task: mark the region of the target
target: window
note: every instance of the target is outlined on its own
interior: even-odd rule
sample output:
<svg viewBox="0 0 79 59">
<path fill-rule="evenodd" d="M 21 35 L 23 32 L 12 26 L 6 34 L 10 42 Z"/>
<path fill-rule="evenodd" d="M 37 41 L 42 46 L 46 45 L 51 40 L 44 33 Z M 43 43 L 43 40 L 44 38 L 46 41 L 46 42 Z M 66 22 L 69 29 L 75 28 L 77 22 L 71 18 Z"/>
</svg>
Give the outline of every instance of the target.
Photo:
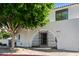
<svg viewBox="0 0 79 59">
<path fill-rule="evenodd" d="M 20 33 L 18 36 L 18 40 L 20 40 Z"/>
<path fill-rule="evenodd" d="M 63 20 L 69 19 L 68 18 L 68 9 L 62 9 L 64 10 L 60 10 L 56 11 L 56 21 Z"/>
</svg>

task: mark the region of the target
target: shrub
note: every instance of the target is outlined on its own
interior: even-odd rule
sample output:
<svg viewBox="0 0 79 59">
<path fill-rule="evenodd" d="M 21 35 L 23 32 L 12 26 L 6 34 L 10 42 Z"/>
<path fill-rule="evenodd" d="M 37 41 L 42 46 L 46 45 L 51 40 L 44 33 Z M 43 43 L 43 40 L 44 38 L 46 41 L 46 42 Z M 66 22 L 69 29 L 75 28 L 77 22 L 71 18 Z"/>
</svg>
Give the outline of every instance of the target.
<svg viewBox="0 0 79 59">
<path fill-rule="evenodd" d="M 3 32 L 2 35 L 5 40 L 6 38 L 10 37 L 11 34 L 8 32 Z"/>
</svg>

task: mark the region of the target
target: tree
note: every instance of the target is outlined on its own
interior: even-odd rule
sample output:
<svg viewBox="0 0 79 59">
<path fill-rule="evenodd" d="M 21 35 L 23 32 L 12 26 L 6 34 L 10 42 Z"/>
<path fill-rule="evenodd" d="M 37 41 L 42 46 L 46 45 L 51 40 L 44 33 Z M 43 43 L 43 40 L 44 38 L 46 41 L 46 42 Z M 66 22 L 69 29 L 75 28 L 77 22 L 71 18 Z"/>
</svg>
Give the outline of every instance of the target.
<svg viewBox="0 0 79 59">
<path fill-rule="evenodd" d="M 12 41 L 12 47 L 11 48 L 13 49 L 15 45 L 14 46 L 15 41 L 15 37 L 17 33 L 22 32 L 20 31 L 24 28 L 27 29 L 31 29 L 36 28 L 40 26 L 44 26 L 46 23 L 47 25 L 48 19 L 47 17 L 50 11 L 54 6 L 54 4 L 52 3 L 45 4 L 47 3 L 40 4 L 37 4 L 33 3 L 35 4 L 31 3 L 20 3 L 16 4 L 18 3 L 13 4 L 9 3 L 7 4 L 0 4 L 0 26 L 5 28 L 5 29 L 11 33 Z"/>
</svg>

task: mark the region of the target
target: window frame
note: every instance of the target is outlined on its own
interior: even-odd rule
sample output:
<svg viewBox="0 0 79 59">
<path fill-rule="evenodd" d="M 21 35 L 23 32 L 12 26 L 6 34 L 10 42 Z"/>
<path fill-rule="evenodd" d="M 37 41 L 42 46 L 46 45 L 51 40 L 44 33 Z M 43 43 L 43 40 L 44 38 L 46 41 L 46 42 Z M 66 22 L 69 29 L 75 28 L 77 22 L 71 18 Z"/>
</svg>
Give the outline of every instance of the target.
<svg viewBox="0 0 79 59">
<path fill-rule="evenodd" d="M 57 10 L 55 13 L 55 19 L 56 21 L 66 20 L 68 19 L 68 8 L 60 10 Z M 67 17 L 63 18 L 62 14 L 64 13 L 65 11 L 67 15 Z M 58 17 L 57 14 L 60 14 L 60 19 L 58 20 L 57 17 Z"/>
</svg>

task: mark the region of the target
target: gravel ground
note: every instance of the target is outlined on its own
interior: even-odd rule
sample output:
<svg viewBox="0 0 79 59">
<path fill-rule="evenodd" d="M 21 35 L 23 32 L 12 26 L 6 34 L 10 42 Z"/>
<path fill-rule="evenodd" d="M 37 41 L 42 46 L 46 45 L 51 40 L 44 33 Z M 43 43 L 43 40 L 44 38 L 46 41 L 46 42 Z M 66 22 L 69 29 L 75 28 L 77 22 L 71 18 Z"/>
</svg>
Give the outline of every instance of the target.
<svg viewBox="0 0 79 59">
<path fill-rule="evenodd" d="M 79 56 L 79 52 L 75 52 L 69 51 L 59 50 L 47 48 L 29 48 L 31 49 L 23 48 L 15 48 L 15 50 L 11 51 L 8 49 L 0 49 L 0 54 L 15 54 L 20 55 L 18 54 L 25 55 L 37 55 L 50 56 Z"/>
</svg>

